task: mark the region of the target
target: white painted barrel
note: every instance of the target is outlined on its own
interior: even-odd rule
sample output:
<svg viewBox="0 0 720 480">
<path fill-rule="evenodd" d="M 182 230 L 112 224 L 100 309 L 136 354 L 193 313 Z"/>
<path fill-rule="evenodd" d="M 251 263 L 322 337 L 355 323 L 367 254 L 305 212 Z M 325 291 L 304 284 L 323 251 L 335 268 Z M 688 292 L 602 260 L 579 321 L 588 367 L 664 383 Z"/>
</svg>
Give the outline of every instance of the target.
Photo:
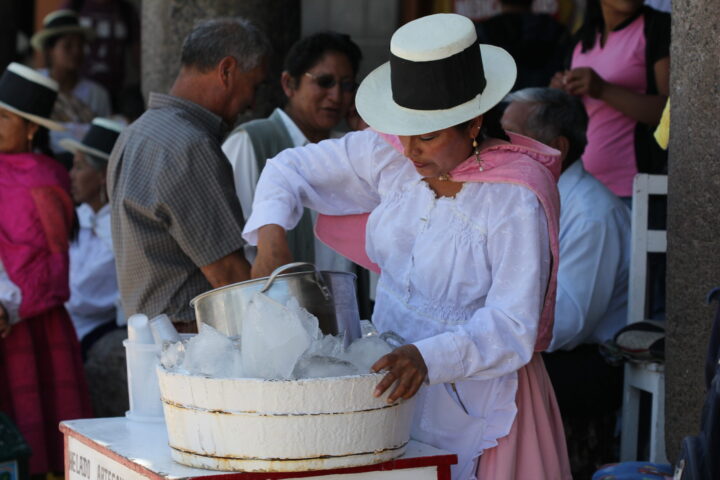
<svg viewBox="0 0 720 480">
<path fill-rule="evenodd" d="M 289 381 L 254 379 L 216 379 L 170 372 L 159 366 L 158 375 L 172 457 L 178 462 L 192 467 L 229 471 L 303 471 L 350 467 L 380 463 L 402 455 L 408 442 L 413 413 L 414 399 L 386 404 L 387 391 L 381 399 L 373 397 L 372 392 L 383 375 L 377 374 Z"/>
</svg>

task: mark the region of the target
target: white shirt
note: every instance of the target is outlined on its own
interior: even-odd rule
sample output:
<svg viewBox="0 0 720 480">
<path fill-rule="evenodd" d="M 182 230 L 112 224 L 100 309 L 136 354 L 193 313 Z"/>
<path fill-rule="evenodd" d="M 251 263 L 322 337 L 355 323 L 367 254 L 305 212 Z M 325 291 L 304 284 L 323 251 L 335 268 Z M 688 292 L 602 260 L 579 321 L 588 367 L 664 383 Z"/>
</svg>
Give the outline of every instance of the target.
<svg viewBox="0 0 720 480">
<path fill-rule="evenodd" d="M 250 217 L 257 183 L 260 175 L 257 159 L 248 132 L 240 130 L 227 138 L 222 147 L 233 168 L 236 191 L 246 220 Z M 315 265 L 322 270 L 354 272 L 354 264 L 326 246 L 316 238 L 314 239 Z M 309 143 L 307 139 L 286 113 L 279 109 L 277 109 L 294 146 L 303 146 Z M 245 255 L 249 262 L 255 261 L 256 249 L 251 246 L 245 246 Z M 316 211 L 311 211 L 312 221 L 315 222 L 317 215 Z M 333 137 L 342 135 L 342 133 L 333 132 Z"/>
<path fill-rule="evenodd" d="M 583 168 L 581 161 L 577 161 L 561 174 L 558 184 L 561 200 L 559 240 L 560 261 L 558 273 L 558 289 L 552 342 L 548 350 L 570 350 L 581 344 L 588 343 L 600 344 L 611 338 L 626 323 L 631 226 L 629 210 L 623 202 Z"/>
<path fill-rule="evenodd" d="M 350 133 L 342 138 L 285 151 L 267 163 L 257 187 L 252 214 L 245 227 L 244 236 L 251 244 L 257 243 L 257 228 L 272 223 L 291 229 L 301 218 L 303 205 L 332 216 L 372 211 L 366 229 L 367 256 L 381 267 L 373 321 L 380 331 L 393 330 L 418 347 L 427 365 L 429 385 L 419 395 L 412 437 L 459 454 L 460 460 L 453 472 L 453 478 L 472 478 L 476 457 L 508 433 L 515 417 L 516 371 L 531 360 L 550 267 L 550 253 L 545 214 L 533 192 L 521 186 L 509 184 L 466 183 L 454 198 L 437 198 L 409 161 L 372 131 Z M 449 386 L 454 381 L 458 394 Z"/>
<path fill-rule="evenodd" d="M 20 288 L 10 280 L 1 260 L 0 261 L 0 303 L 6 310 L 9 318 L 9 322 L 12 326 L 20 321 L 19 310 L 22 300 L 22 296 Z"/>
<path fill-rule="evenodd" d="M 77 240 L 71 243 L 69 251 L 70 265 L 70 298 L 65 305 L 71 317 L 80 340 L 96 327 L 116 318 L 116 302 L 119 296 L 112 242 L 110 220 L 110 207 L 107 203 L 96 214 L 88 204 L 82 204 L 76 209 L 80 225 Z"/>
</svg>

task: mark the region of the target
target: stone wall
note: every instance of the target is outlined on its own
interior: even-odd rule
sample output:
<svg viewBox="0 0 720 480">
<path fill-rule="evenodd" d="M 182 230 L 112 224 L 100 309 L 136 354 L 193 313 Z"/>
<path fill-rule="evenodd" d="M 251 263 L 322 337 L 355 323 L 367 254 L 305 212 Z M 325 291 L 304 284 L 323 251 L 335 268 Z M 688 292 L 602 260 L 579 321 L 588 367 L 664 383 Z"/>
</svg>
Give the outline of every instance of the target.
<svg viewBox="0 0 720 480">
<path fill-rule="evenodd" d="M 720 194 L 720 130 L 717 125 L 720 111 L 720 3 L 716 0 L 673 0 L 671 63 L 671 94 L 672 108 L 668 197 L 668 262 L 667 279 L 668 331 L 666 349 L 666 448 L 669 461 L 677 459 L 682 438 L 698 431 L 700 413 L 705 394 L 704 381 L 704 363 L 709 331 L 714 309 L 706 304 L 705 295 L 711 288 L 720 285 L 720 222 L 717 207 Z"/>
<path fill-rule="evenodd" d="M 145 97 L 152 91 L 165 93 L 169 90 L 179 70 L 179 63 L 182 41 L 197 21 L 217 17 L 242 16 L 254 22 L 267 33 L 273 45 L 275 55 L 272 59 L 268 76 L 270 86 L 259 91 L 253 116 L 267 116 L 280 100 L 282 93 L 279 89 L 279 79 L 283 57 L 293 42 L 299 38 L 300 30 L 300 0 L 147 0 L 142 2 L 142 90 Z"/>
</svg>

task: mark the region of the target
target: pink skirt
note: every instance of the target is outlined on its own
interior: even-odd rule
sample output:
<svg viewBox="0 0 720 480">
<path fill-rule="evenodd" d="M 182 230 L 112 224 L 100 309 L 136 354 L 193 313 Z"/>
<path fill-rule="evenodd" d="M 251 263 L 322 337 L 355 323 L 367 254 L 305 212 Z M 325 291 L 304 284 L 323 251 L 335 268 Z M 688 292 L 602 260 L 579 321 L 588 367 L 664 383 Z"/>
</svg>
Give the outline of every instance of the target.
<svg viewBox="0 0 720 480">
<path fill-rule="evenodd" d="M 518 371 L 518 387 L 516 398 L 518 412 L 508 435 L 498 440 L 498 445 L 491 449 L 485 450 L 480 458 L 477 475 L 477 480 L 568 480 L 572 479 L 562 421 L 552 385 L 540 354 L 536 352 L 529 363 Z"/>
</svg>

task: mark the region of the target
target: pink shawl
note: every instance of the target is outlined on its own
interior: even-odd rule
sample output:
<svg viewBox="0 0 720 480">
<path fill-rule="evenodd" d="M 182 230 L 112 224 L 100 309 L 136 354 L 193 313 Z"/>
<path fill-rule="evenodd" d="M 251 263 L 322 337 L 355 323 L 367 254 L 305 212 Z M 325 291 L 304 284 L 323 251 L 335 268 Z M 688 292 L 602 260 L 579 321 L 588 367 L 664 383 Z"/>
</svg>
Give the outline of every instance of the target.
<svg viewBox="0 0 720 480">
<path fill-rule="evenodd" d="M 535 350 L 542 351 L 548 348 L 552 335 L 557 284 L 557 272 L 559 260 L 559 249 L 558 238 L 560 202 L 556 184 L 560 174 L 561 166 L 559 152 L 541 143 L 520 135 L 509 133 L 511 143 L 499 142 L 481 152 L 482 170 L 473 156 L 456 167 L 450 174 L 453 180 L 465 182 L 511 183 L 523 186 L 533 191 L 543 207 L 547 218 L 548 229 L 552 258 L 551 272 L 542 309 Z M 353 215 L 339 216 L 318 215 L 315 231 L 318 238 L 331 248 L 352 261 L 368 269 L 380 273 L 380 268 L 367 257 L 365 247 L 367 218 L 369 213 Z M 398 137 L 393 135 L 379 134 L 402 154 L 403 149 Z"/>
<path fill-rule="evenodd" d="M 68 245 L 74 210 L 69 193 L 70 180 L 67 171 L 55 160 L 39 154 L 24 153 L 20 154 L 0 154 L 0 258 L 10 280 L 21 289 L 22 301 L 19 312 L 21 318 L 33 317 L 65 302 L 69 296 L 68 277 Z"/>
</svg>

